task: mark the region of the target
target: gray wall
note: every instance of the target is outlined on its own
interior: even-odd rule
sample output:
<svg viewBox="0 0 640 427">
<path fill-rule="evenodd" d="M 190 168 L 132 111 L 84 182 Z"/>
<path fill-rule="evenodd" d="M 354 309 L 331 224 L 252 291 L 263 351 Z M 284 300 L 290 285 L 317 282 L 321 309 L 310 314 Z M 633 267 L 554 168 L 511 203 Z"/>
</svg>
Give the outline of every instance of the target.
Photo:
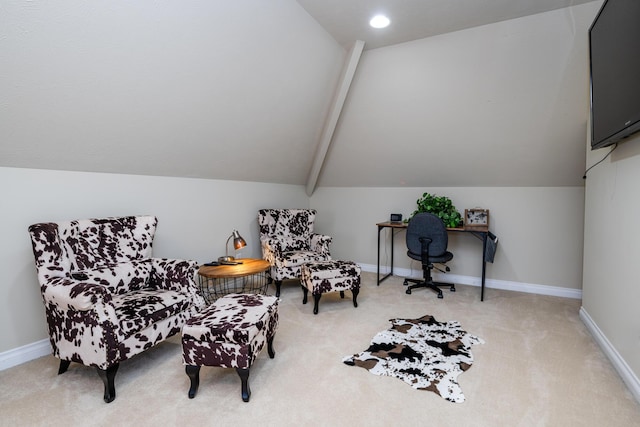
<svg viewBox="0 0 640 427">
<path fill-rule="evenodd" d="M 611 156 L 590 171 L 586 180 L 583 288 L 583 314 L 591 321 L 595 334 L 602 334 L 600 343 L 609 351 L 609 357 L 620 362 L 616 367 L 635 392 L 636 398 L 640 400 L 640 316 L 640 291 L 637 262 L 640 257 L 640 230 L 635 223 L 640 207 L 639 187 L 640 177 L 640 136 L 636 135 L 621 143 Z M 606 148 L 593 151 L 587 148 L 587 164 L 592 165 L 603 158 L 611 148 Z"/>
<path fill-rule="evenodd" d="M 273 207 L 308 207 L 309 200 L 302 186 L 181 178 L 174 178 L 10 168 L 0 168 L 0 199 L 3 205 L 0 233 L 3 237 L 0 247 L 0 269 L 3 273 L 0 282 L 0 353 L 47 338 L 45 320 L 27 227 L 32 223 L 85 218 L 126 215 L 148 214 L 157 215 L 159 222 L 154 244 L 155 256 L 195 260 L 205 263 L 225 254 L 225 242 L 235 228 L 250 244 L 238 254 L 247 257 L 261 257 L 258 234 L 257 209 Z"/>
<path fill-rule="evenodd" d="M 525 291 L 538 287 L 537 292 L 579 297 L 582 279 L 582 268 L 584 191 L 582 187 L 434 187 L 412 188 L 338 188 L 320 187 L 311 198 L 311 206 L 318 210 L 318 227 L 323 230 L 331 230 L 334 236 L 333 255 L 341 259 L 353 259 L 374 268 L 377 262 L 377 223 L 388 220 L 390 212 L 401 213 L 406 219 L 416 208 L 416 201 L 425 192 L 449 197 L 461 213 L 466 208 L 482 207 L 490 209 L 490 229 L 500 238 L 494 264 L 488 264 L 487 277 L 489 286 Z M 481 242 L 472 236 L 451 234 L 450 247 L 455 256 L 449 264 L 459 283 L 478 284 L 477 278 L 481 276 Z M 421 266 L 406 257 L 405 232 L 396 232 L 394 267 L 402 273 L 421 276 Z M 383 269 L 390 264 L 389 229 L 382 236 L 383 240 L 381 262 Z"/>
<path fill-rule="evenodd" d="M 251 257 L 261 257 L 258 239 L 257 210 L 266 207 L 311 207 L 318 210 L 317 231 L 333 236 L 332 254 L 337 258 L 354 260 L 372 272 L 376 262 L 376 223 L 385 220 L 392 211 L 409 215 L 415 208 L 415 201 L 425 190 L 448 195 L 459 208 L 482 206 L 492 209 L 491 227 L 500 238 L 495 264 L 489 264 L 487 276 L 491 284 L 509 283 L 512 289 L 528 291 L 531 286 L 544 293 L 546 288 L 560 288 L 573 295 L 580 291 L 581 273 L 583 192 L 581 188 L 416 188 L 403 189 L 383 188 L 319 188 L 310 200 L 301 186 L 245 182 L 9 168 L 0 168 L 0 198 L 9 209 L 4 209 L 0 227 L 3 243 L 0 247 L 0 268 L 4 272 L 0 284 L 0 353 L 41 340 L 47 337 L 42 305 L 27 228 L 31 223 L 69 219 L 136 214 L 154 214 L 160 219 L 154 247 L 156 256 L 194 259 L 204 263 L 224 253 L 224 244 L 232 229 L 237 228 L 250 244 L 240 255 Z M 476 281 L 480 275 L 479 243 L 469 236 L 452 237 L 452 249 L 456 255 L 452 268 L 455 275 Z M 396 240 L 396 267 L 400 269 L 412 268 L 404 253 L 403 235 Z M 523 203 L 534 203 L 540 210 L 518 212 Z M 383 257 L 383 265 L 388 265 L 388 250 Z M 549 245 L 547 236 L 552 236 L 553 242 Z"/>
</svg>

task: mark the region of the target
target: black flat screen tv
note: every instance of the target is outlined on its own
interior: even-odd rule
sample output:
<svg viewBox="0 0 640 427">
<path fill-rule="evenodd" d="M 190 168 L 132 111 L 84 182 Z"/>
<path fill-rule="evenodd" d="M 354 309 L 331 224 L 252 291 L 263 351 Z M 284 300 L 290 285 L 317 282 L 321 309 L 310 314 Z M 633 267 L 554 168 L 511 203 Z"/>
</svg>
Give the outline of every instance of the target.
<svg viewBox="0 0 640 427">
<path fill-rule="evenodd" d="M 611 145 L 631 135 L 640 130 L 640 0 L 605 0 L 589 30 L 591 105 L 591 150 Z"/>
</svg>

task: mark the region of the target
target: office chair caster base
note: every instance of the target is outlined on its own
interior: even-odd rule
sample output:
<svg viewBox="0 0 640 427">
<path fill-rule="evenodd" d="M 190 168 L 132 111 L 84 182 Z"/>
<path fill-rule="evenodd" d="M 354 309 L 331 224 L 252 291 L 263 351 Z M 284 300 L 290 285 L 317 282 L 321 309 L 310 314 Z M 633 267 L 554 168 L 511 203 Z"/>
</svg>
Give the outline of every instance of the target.
<svg viewBox="0 0 640 427">
<path fill-rule="evenodd" d="M 455 284 L 450 283 L 446 283 L 434 282 L 434 285 L 438 287 L 449 287 L 450 292 L 456 292 Z"/>
<path fill-rule="evenodd" d="M 404 292 L 409 295 L 411 294 L 411 289 L 408 289 Z"/>
</svg>

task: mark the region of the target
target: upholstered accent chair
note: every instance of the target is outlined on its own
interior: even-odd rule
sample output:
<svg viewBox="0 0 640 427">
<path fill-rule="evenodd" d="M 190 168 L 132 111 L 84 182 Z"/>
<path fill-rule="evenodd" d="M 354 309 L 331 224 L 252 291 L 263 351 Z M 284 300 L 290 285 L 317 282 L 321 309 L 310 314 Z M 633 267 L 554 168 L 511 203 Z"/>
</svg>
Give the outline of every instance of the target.
<svg viewBox="0 0 640 427">
<path fill-rule="evenodd" d="M 59 374 L 64 373 L 72 362 L 95 367 L 104 384 L 104 401 L 108 403 L 116 398 L 114 380 L 120 362 L 146 350 L 180 331 L 184 323 L 204 306 L 204 300 L 199 293 L 195 280 L 198 264 L 193 261 L 152 258 L 152 243 L 158 219 L 149 215 L 113 218 L 91 219 L 52 223 L 33 224 L 29 228 L 53 354 L 61 360 Z"/>
<path fill-rule="evenodd" d="M 316 211 L 312 209 L 260 209 L 258 217 L 260 236 L 263 258 L 270 263 L 270 277 L 276 284 L 276 296 L 280 297 L 280 290 L 283 279 L 300 279 L 302 265 L 307 263 L 331 260 L 329 247 L 332 241 L 330 236 L 314 233 L 314 223 L 316 215 Z"/>
</svg>

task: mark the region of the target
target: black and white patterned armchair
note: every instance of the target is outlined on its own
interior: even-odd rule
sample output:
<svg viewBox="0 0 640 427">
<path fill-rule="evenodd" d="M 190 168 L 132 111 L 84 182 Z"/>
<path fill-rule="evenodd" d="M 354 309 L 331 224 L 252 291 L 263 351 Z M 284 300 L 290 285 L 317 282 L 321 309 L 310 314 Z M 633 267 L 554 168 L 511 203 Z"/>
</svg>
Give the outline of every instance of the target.
<svg viewBox="0 0 640 427">
<path fill-rule="evenodd" d="M 279 297 L 282 281 L 286 279 L 300 279 L 302 265 L 310 262 L 327 261 L 331 259 L 329 247 L 332 241 L 330 236 L 313 233 L 316 211 L 311 209 L 259 209 L 258 221 L 260 230 L 260 236 L 263 258 L 271 264 L 270 272 L 271 278 L 276 283 L 276 296 Z"/>
<path fill-rule="evenodd" d="M 37 271 L 43 299 L 53 355 L 61 359 L 59 374 L 64 373 L 72 361 L 96 368 L 104 384 L 104 400 L 108 403 L 115 399 L 114 379 L 120 363 L 179 332 L 184 323 L 204 306 L 204 300 L 199 293 L 195 280 L 198 264 L 193 261 L 152 258 L 152 243 L 158 220 L 152 216 L 132 216 L 127 217 L 80 220 L 54 223 L 40 223 L 29 226 Z"/>
</svg>

